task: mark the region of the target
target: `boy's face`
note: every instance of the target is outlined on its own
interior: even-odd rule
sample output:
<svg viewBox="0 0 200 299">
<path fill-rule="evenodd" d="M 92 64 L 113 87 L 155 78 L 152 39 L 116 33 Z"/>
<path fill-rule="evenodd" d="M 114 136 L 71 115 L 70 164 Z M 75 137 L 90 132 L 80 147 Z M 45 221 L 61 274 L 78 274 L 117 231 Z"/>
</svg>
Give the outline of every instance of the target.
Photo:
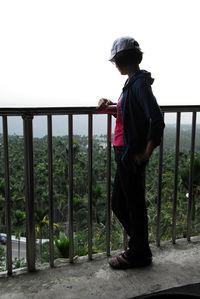
<svg viewBox="0 0 200 299">
<path fill-rule="evenodd" d="M 114 61 L 113 63 L 121 74 L 122 75 L 128 75 L 129 79 L 138 69 L 139 71 L 139 65 L 133 65 L 129 66 L 125 67 L 127 66 L 121 67 L 123 66 L 119 67 Z"/>
<path fill-rule="evenodd" d="M 121 74 L 122 75 L 127 75 L 127 70 L 125 68 L 121 67 L 119 67 L 119 66 L 115 64 L 116 67 Z"/>
</svg>

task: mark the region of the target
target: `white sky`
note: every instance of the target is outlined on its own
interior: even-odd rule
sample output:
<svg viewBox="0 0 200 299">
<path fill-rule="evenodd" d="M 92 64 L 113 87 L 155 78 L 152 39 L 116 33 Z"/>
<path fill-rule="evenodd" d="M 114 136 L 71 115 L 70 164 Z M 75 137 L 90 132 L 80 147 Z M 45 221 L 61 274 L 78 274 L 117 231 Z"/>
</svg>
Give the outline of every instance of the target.
<svg viewBox="0 0 200 299">
<path fill-rule="evenodd" d="M 95 106 L 101 97 L 105 97 L 117 102 L 120 91 L 126 78 L 120 75 L 113 65 L 108 60 L 110 49 L 115 38 L 126 35 L 134 37 L 139 43 L 144 54 L 144 58 L 141 67 L 151 72 L 154 78 L 153 91 L 160 105 L 199 104 L 200 96 L 199 79 L 200 61 L 200 19 L 199 14 L 200 0 L 78 0 L 0 0 L 0 106 Z"/>
</svg>

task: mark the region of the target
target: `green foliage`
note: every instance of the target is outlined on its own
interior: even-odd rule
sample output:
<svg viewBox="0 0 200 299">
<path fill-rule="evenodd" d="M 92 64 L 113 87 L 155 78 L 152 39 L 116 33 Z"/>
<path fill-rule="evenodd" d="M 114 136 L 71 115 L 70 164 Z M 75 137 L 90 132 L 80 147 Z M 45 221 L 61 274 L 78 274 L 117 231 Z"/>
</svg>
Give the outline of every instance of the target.
<svg viewBox="0 0 200 299">
<path fill-rule="evenodd" d="M 88 254 L 88 230 L 84 230 L 86 231 L 82 231 L 79 233 L 74 233 L 74 254 L 76 257 L 76 255 L 80 256 L 84 256 Z M 92 253 L 97 253 L 102 252 L 102 244 L 96 242 L 96 233 L 93 239 Z"/>
<path fill-rule="evenodd" d="M 39 207 L 35 209 L 35 225 L 36 235 L 38 238 L 42 238 L 42 234 L 45 227 L 46 228 L 47 225 L 45 221 L 44 220 L 45 216 L 47 216 L 48 212 L 48 208 L 42 209 Z"/>
<path fill-rule="evenodd" d="M 64 258 L 68 258 L 69 256 L 69 240 L 63 232 L 60 232 L 59 235 L 59 240 L 55 235 L 54 239 L 55 243 L 56 246 L 59 251 L 60 257 Z"/>
<path fill-rule="evenodd" d="M 27 264 L 24 258 L 19 259 L 15 257 L 14 261 L 13 262 L 13 269 L 24 268 L 22 267 L 27 267 Z"/>
<path fill-rule="evenodd" d="M 0 179 L 0 193 L 4 198 L 5 196 L 5 180 L 4 179 Z"/>
<path fill-rule="evenodd" d="M 171 239 L 172 233 L 172 217 L 174 209 L 174 163 L 175 155 L 174 150 L 170 149 L 171 150 L 164 150 L 163 159 L 162 188 L 161 215 L 160 225 L 161 229 L 161 240 Z M 190 152 L 179 152 L 178 183 L 176 213 L 176 235 L 178 239 L 186 236 L 187 224 L 187 217 L 188 199 L 186 195 L 189 191 L 188 188 L 189 178 L 190 156 Z M 158 153 L 156 150 L 153 154 L 147 169 L 146 182 L 146 197 L 147 201 L 149 222 L 150 240 L 155 243 L 156 237 L 157 206 L 158 188 L 158 180 L 157 182 L 158 174 Z M 193 189 L 194 191 L 192 221 L 193 219 L 192 228 L 192 234 L 195 235 L 200 233 L 199 227 L 200 217 L 198 212 L 200 208 L 199 193 L 200 184 L 199 175 L 199 154 L 195 152 L 194 175 Z"/>
<path fill-rule="evenodd" d="M 196 157 L 194 159 L 193 177 L 193 188 L 197 188 L 200 187 L 200 157 L 196 155 Z M 188 191 L 189 187 L 189 182 L 190 164 L 190 160 L 187 160 L 185 167 L 186 168 L 181 169 L 180 172 L 181 177 L 182 181 L 182 182 L 184 186 Z"/>
<path fill-rule="evenodd" d="M 46 242 L 45 242 L 41 244 L 41 248 L 40 249 L 40 244 L 36 244 L 36 253 L 37 261 L 43 263 L 49 263 L 50 257 L 50 251 L 49 246 L 50 246 L 48 241 Z M 54 244 L 54 257 L 55 259 L 59 257 L 59 252 L 56 246 Z M 41 256 L 40 256 L 40 252 L 41 252 Z M 39 258 L 38 258 L 39 256 L 41 257 Z"/>
<path fill-rule="evenodd" d="M 0 245 L 0 271 L 5 271 L 5 261 L 6 257 L 5 248 L 4 250 L 3 246 Z"/>
<path fill-rule="evenodd" d="M 16 235 L 17 238 L 20 238 L 21 234 L 21 232 L 25 230 L 25 226 L 26 216 L 25 212 L 17 209 L 18 210 L 14 211 L 13 223 L 12 223 L 13 225 L 16 229 L 17 230 Z"/>
<path fill-rule="evenodd" d="M 74 235 L 74 255 L 87 255 L 88 249 L 88 137 L 75 135 L 73 142 L 73 213 Z M 68 212 L 69 187 L 68 154 L 68 136 L 58 137 L 53 136 L 53 189 L 54 211 L 54 222 L 59 224 L 55 233 L 55 257 L 69 256 L 69 242 L 67 235 L 69 223 Z M 106 210 L 107 192 L 106 188 L 107 172 L 107 161 L 106 136 L 93 136 L 92 209 L 93 233 L 93 252 L 106 251 Z M 34 183 L 35 205 L 36 237 L 40 239 L 49 239 L 49 221 L 48 216 L 49 210 L 48 175 L 48 140 L 46 135 L 44 138 L 33 138 L 34 152 Z M 10 188 L 12 211 L 12 220 L 13 234 L 25 235 L 25 218 L 24 151 L 23 137 L 17 136 L 9 136 Z M 161 240 L 171 239 L 174 191 L 175 126 L 167 126 L 165 130 L 162 181 L 162 194 L 160 222 L 161 228 Z M 181 133 L 178 176 L 176 232 L 177 237 L 186 237 L 188 199 L 186 195 L 188 191 L 190 157 L 191 131 L 190 126 L 183 126 Z M 153 153 L 146 171 L 146 199 L 148 211 L 150 241 L 155 243 L 156 237 L 157 207 L 158 199 L 158 170 L 159 152 L 157 148 Z M 197 126 L 196 152 L 195 154 L 194 169 L 192 234 L 200 234 L 200 160 L 199 156 L 200 144 L 200 127 Z M 5 230 L 5 192 L 3 148 L 2 135 L 0 135 L 0 232 Z M 123 229 L 112 212 L 111 219 L 111 250 L 123 248 Z M 42 262 L 48 262 L 49 256 L 49 244 L 40 242 L 36 247 L 38 260 Z M 111 159 L 111 191 L 116 167 L 112 150 Z"/>
</svg>

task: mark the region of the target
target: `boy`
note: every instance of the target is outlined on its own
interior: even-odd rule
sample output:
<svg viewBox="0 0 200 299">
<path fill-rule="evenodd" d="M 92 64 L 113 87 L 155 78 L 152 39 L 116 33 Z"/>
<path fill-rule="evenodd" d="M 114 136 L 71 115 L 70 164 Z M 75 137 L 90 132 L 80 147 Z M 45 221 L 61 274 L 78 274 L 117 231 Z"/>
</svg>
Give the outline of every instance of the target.
<svg viewBox="0 0 200 299">
<path fill-rule="evenodd" d="M 139 65 L 142 60 L 143 55 L 137 41 L 131 37 L 123 37 L 115 40 L 112 46 L 110 60 L 117 68 L 122 75 L 127 75 L 128 79 L 125 83 L 122 93 L 117 104 L 117 113 L 113 144 L 117 166 L 112 196 L 112 209 L 123 226 L 130 238 L 129 240 L 128 249 L 117 256 L 109 260 L 110 267 L 119 269 L 123 269 L 149 265 L 152 261 L 152 254 L 149 246 L 148 237 L 148 225 L 147 212 L 145 200 L 145 185 L 144 181 L 145 175 L 145 168 L 152 153 L 155 147 L 159 145 L 163 134 L 164 126 L 164 122 L 162 113 L 152 92 L 151 85 L 153 81 L 150 73 L 144 70 L 140 70 Z M 103 98 L 98 102 L 98 108 L 103 109 L 115 103 Z"/>
</svg>

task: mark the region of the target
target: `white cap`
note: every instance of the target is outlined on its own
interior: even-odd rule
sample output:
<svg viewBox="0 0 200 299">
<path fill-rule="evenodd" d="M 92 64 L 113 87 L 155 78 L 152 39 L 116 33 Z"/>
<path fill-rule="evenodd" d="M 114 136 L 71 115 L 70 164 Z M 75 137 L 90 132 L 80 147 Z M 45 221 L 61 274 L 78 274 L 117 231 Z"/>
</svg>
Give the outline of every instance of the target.
<svg viewBox="0 0 200 299">
<path fill-rule="evenodd" d="M 125 50 L 134 49 L 138 49 L 140 50 L 139 44 L 138 43 L 134 38 L 130 37 L 122 37 L 117 39 L 116 39 L 113 44 L 111 51 L 111 55 L 109 59 L 111 61 L 117 53 L 118 53 Z"/>
</svg>

